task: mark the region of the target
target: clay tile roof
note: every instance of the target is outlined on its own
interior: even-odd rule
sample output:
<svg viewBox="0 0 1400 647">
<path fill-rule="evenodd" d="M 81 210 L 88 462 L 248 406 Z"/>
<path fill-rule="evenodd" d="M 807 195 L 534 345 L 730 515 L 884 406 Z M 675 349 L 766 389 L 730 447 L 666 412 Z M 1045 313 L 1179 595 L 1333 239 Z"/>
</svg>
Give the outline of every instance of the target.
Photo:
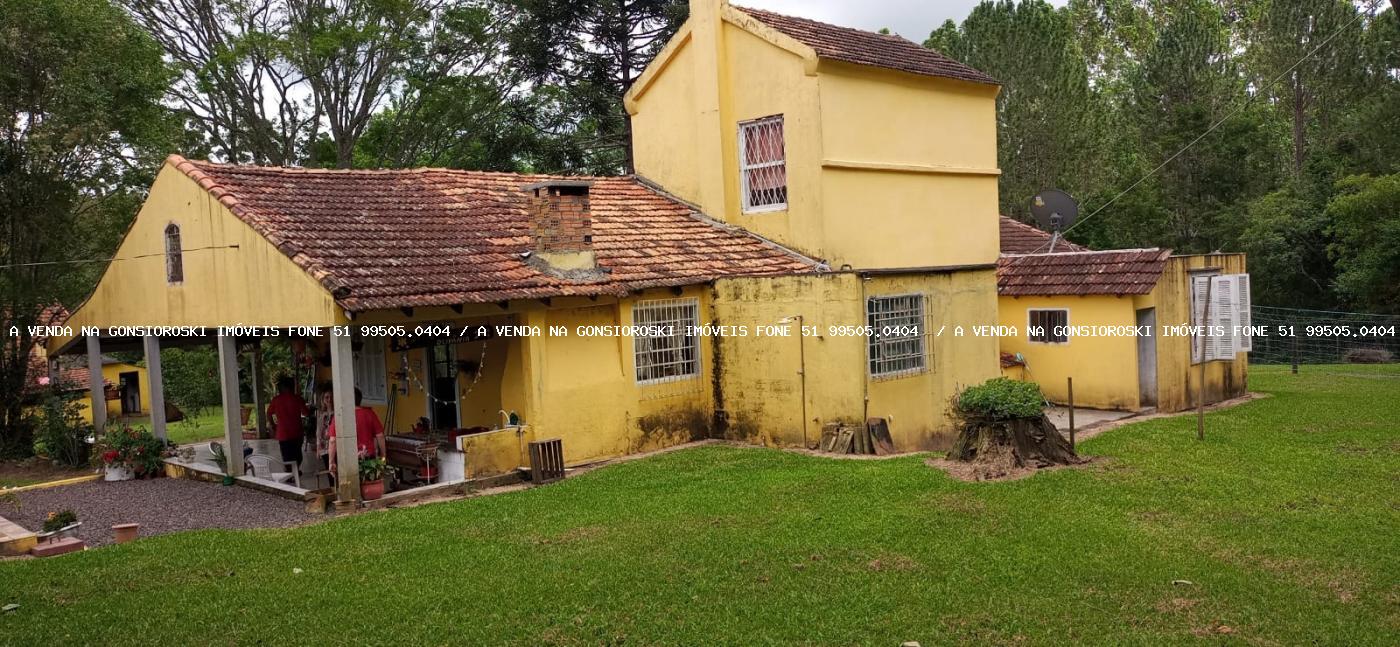
<svg viewBox="0 0 1400 647">
<path fill-rule="evenodd" d="M 749 15 L 770 27 L 812 48 L 818 57 L 862 65 L 891 69 L 915 74 L 948 78 L 971 82 L 997 85 L 997 81 L 986 74 L 935 51 L 898 36 L 875 33 L 767 11 L 735 6 L 737 10 Z"/>
<path fill-rule="evenodd" d="M 1047 252 L 1052 235 L 1048 232 L 1006 216 L 1000 216 L 1000 253 L 1005 254 L 1027 254 Z M 1085 247 L 1071 242 L 1063 238 L 1055 244 L 1055 253 L 1065 252 L 1090 251 Z"/>
<path fill-rule="evenodd" d="M 788 274 L 814 271 L 817 263 L 749 233 L 708 220 L 690 206 L 648 186 L 636 177 L 569 177 L 436 169 L 390 170 L 317 170 L 213 164 L 173 156 L 168 160 L 326 287 L 347 310 L 357 311 L 561 296 L 622 295 L 638 289 L 703 283 L 723 276 Z M 582 282 L 563 279 L 537 269 L 520 256 L 531 248 L 524 186 L 551 179 L 589 180 L 594 251 L 605 276 Z"/>
<path fill-rule="evenodd" d="M 1093 251 L 1047 254 L 1003 255 L 999 260 L 997 273 L 999 294 L 1013 296 L 1084 295 L 1136 295 L 1149 293 L 1161 278 L 1171 252 L 1167 249 L 1144 249 Z"/>
</svg>

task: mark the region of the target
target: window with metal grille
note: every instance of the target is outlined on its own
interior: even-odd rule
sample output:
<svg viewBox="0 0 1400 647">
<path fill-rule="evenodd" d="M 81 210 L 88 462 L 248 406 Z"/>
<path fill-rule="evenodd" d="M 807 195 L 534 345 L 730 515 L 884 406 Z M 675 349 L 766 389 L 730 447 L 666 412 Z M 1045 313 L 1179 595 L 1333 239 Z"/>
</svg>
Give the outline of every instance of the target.
<svg viewBox="0 0 1400 647">
<path fill-rule="evenodd" d="M 676 381 L 699 375 L 700 369 L 698 337 L 687 334 L 688 327 L 699 327 L 698 298 L 640 301 L 633 307 L 633 325 L 638 327 L 638 334 L 633 337 L 637 383 L 658 383 Z M 655 328 L 654 334 L 642 327 Z"/>
<path fill-rule="evenodd" d="M 895 376 L 919 372 L 926 368 L 925 308 L 923 295 L 915 295 L 872 297 L 867 300 L 867 316 L 870 333 L 868 344 L 869 368 L 871 376 Z"/>
<path fill-rule="evenodd" d="M 1068 339 L 1065 328 L 1068 324 L 1068 311 L 1064 309 L 1029 309 L 1028 314 L 1028 341 L 1039 343 L 1067 343 Z"/>
<path fill-rule="evenodd" d="M 739 142 L 743 208 L 745 213 L 780 210 L 787 206 L 787 191 L 783 123 L 783 117 L 778 115 L 739 123 Z"/>
<path fill-rule="evenodd" d="M 182 283 L 183 279 L 183 267 L 180 227 L 176 224 L 171 222 L 165 229 L 165 244 L 167 283 L 172 284 Z"/>
</svg>

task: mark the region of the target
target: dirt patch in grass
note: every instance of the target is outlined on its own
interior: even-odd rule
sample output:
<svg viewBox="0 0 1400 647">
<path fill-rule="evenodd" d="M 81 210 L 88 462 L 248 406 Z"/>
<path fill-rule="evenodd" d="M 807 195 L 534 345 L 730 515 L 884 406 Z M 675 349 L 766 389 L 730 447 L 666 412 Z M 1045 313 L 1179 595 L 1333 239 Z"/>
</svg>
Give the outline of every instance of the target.
<svg viewBox="0 0 1400 647">
<path fill-rule="evenodd" d="M 1186 612 L 1192 609 L 1199 604 L 1200 600 L 1189 598 L 1174 597 L 1172 598 L 1163 600 L 1154 605 L 1157 611 L 1164 614 L 1170 614 Z"/>
<path fill-rule="evenodd" d="M 961 462 L 939 457 L 925 459 L 926 466 L 941 470 L 956 480 L 967 482 L 994 482 L 1019 480 L 1039 473 L 1067 469 L 1081 469 L 1093 466 L 1103 461 L 1101 457 L 1084 457 L 1084 462 L 1074 465 L 1055 465 L 1043 467 L 1025 467 L 1005 469 L 1000 468 L 994 472 L 988 472 L 982 464 Z"/>
<path fill-rule="evenodd" d="M 896 572 L 906 572 L 916 570 L 921 566 L 920 563 L 906 555 L 895 553 L 885 553 L 869 561 L 866 566 L 870 571 L 881 572 L 889 571 Z"/>
</svg>

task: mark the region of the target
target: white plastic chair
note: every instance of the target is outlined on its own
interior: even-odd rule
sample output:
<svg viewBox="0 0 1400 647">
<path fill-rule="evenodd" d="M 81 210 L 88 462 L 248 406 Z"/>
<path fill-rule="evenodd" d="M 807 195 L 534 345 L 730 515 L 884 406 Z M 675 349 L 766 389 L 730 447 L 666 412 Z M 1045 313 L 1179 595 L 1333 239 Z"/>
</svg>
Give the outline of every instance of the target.
<svg viewBox="0 0 1400 647">
<path fill-rule="evenodd" d="M 299 470 L 291 463 L 278 460 L 271 456 L 263 454 L 252 454 L 247 458 L 247 462 L 253 469 L 253 477 L 283 483 L 293 482 L 296 487 L 301 488 Z M 286 471 L 277 471 L 279 467 Z"/>
</svg>

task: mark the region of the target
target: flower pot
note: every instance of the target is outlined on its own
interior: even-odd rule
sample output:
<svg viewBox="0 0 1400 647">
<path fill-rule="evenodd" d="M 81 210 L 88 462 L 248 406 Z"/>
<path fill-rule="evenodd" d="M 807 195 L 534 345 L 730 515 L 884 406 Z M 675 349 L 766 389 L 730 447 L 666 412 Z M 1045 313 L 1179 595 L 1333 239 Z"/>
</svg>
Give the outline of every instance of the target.
<svg viewBox="0 0 1400 647">
<path fill-rule="evenodd" d="M 112 526 L 115 537 L 115 543 L 126 543 L 136 539 L 138 536 L 140 525 L 136 523 L 130 523 L 126 524 L 119 524 Z"/>
<path fill-rule="evenodd" d="M 363 500 L 369 501 L 378 499 L 382 497 L 384 493 L 384 483 L 382 479 L 371 481 L 362 481 L 361 486 L 361 492 Z"/>
<path fill-rule="evenodd" d="M 235 478 L 230 475 L 224 475 L 221 481 L 222 485 L 227 486 L 232 486 L 235 482 Z"/>
<path fill-rule="evenodd" d="M 135 479 L 135 474 L 128 468 L 124 466 L 115 464 L 109 464 L 105 466 L 104 477 L 104 481 L 123 481 Z"/>
</svg>

